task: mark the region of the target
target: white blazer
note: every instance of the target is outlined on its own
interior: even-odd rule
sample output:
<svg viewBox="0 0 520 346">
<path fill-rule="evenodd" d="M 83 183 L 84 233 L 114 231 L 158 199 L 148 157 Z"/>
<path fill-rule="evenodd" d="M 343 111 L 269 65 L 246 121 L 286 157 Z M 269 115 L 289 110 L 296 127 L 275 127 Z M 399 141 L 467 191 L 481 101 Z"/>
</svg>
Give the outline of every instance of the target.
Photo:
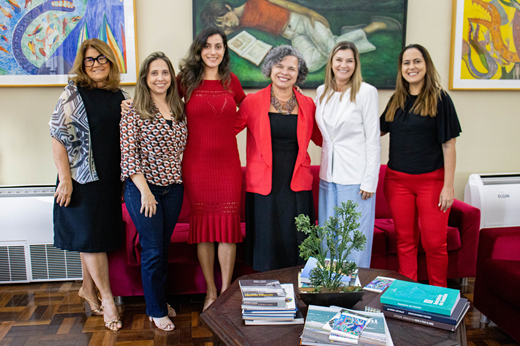
<svg viewBox="0 0 520 346">
<path fill-rule="evenodd" d="M 323 137 L 323 141 L 321 153 L 320 178 L 325 181 L 345 185 L 354 185 L 361 184 L 360 189 L 369 192 L 376 192 L 380 166 L 380 130 L 378 106 L 378 94 L 376 88 L 366 83 L 362 83 L 360 90 L 356 96 L 356 102 L 352 103 L 350 99 L 350 89 L 345 92 L 341 101 L 339 102 L 340 92 L 335 92 L 329 102 L 325 104 L 327 97 L 323 98 L 323 105 L 319 99 L 324 91 L 324 85 L 318 87 L 315 102 L 317 107 L 316 112 L 316 121 Z"/>
</svg>

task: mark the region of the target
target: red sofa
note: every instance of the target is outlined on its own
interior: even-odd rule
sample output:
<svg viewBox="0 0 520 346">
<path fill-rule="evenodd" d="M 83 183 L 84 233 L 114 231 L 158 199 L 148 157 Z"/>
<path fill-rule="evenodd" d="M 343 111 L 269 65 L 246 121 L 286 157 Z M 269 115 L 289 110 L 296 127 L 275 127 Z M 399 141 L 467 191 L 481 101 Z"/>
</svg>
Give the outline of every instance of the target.
<svg viewBox="0 0 520 346">
<path fill-rule="evenodd" d="M 456 200 L 450 212 L 448 238 L 449 264 L 448 277 L 453 278 L 475 277 L 478 236 L 480 220 L 480 210 Z M 196 253 L 196 246 L 187 244 L 189 224 L 189 205 L 186 195 L 178 223 L 173 233 L 169 254 L 169 267 L 170 294 L 179 294 L 202 293 L 206 290 L 205 283 Z M 123 218 L 125 225 L 125 239 L 124 246 L 119 250 L 109 254 L 110 282 L 114 296 L 126 296 L 143 295 L 140 270 L 140 248 L 137 231 L 124 205 L 123 208 Z M 386 165 L 381 166 L 376 198 L 376 215 L 371 268 L 398 270 L 395 232 L 389 208 L 384 197 L 383 189 L 384 175 L 386 171 Z M 234 277 L 252 273 L 252 269 L 243 262 L 243 244 L 238 244 Z M 313 189 L 316 217 L 318 214 L 319 174 L 319 166 L 312 166 L 311 170 L 314 176 Z M 419 280 L 427 280 L 427 275 L 424 254 L 423 250 L 419 255 Z M 241 215 L 243 236 L 245 234 L 245 185 L 243 180 Z M 218 281 L 219 268 L 217 264 L 215 270 Z M 241 173 L 245 174 L 244 167 Z"/>
<path fill-rule="evenodd" d="M 516 341 L 520 343 L 520 297 L 519 293 L 520 281 L 520 227 L 508 227 L 504 228 L 481 229 L 478 250 L 477 271 L 475 280 L 474 299 L 474 306 Z"/>
</svg>

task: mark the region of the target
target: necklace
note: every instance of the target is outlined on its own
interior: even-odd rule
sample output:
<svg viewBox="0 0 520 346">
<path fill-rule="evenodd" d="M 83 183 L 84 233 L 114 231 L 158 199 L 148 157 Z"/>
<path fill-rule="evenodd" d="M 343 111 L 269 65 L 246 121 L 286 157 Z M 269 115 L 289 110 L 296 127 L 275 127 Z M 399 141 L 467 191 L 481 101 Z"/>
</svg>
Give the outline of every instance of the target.
<svg viewBox="0 0 520 346">
<path fill-rule="evenodd" d="M 271 94 L 270 99 L 271 105 L 275 106 L 274 107 L 280 114 L 289 115 L 291 114 L 292 110 L 296 107 L 297 103 L 296 97 L 293 91 L 291 98 L 287 101 L 280 101 L 274 94 L 273 89 L 271 89 Z"/>
</svg>

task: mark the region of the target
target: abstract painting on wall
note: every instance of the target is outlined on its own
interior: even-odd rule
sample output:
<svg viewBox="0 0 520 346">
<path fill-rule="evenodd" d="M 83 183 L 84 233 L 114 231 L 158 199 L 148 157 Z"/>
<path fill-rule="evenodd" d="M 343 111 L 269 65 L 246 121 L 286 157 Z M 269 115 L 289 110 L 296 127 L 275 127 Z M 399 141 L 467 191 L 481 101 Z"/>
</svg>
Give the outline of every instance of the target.
<svg viewBox="0 0 520 346">
<path fill-rule="evenodd" d="M 68 74 L 73 64 L 78 48 L 85 39 L 98 38 L 107 43 L 114 51 L 122 77 L 122 84 L 136 84 L 136 64 L 135 5 L 134 0 L 0 0 L 0 86 L 35 86 L 66 85 Z"/>
<path fill-rule="evenodd" d="M 193 0 L 193 14 L 194 36 L 208 26 L 217 26 L 222 28 L 228 36 L 231 59 L 231 69 L 239 78 L 244 87 L 255 88 L 267 86 L 268 82 L 261 72 L 262 63 L 268 51 L 273 47 L 281 45 L 291 45 L 301 53 L 309 70 L 309 74 L 303 88 L 315 88 L 323 83 L 328 55 L 338 41 L 353 41 L 361 54 L 360 60 L 364 80 L 378 88 L 394 89 L 397 72 L 397 58 L 404 45 L 407 0 L 330 0 L 324 1 L 304 0 Z"/>
<path fill-rule="evenodd" d="M 516 0 L 453 0 L 452 45 L 451 49 L 450 80 L 450 90 L 520 90 L 520 2 Z"/>
</svg>

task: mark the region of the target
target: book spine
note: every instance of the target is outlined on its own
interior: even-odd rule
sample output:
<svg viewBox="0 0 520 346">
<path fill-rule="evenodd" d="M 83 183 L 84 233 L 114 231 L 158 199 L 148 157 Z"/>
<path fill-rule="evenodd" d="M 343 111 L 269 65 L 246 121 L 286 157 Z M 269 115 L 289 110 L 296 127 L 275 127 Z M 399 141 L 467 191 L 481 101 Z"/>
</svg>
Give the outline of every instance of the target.
<svg viewBox="0 0 520 346">
<path fill-rule="evenodd" d="M 435 305 L 425 304 L 418 302 L 411 303 L 399 300 L 392 297 L 387 297 L 383 294 L 380 299 L 380 302 L 384 304 L 390 305 L 407 308 L 411 309 L 420 310 L 423 312 L 429 312 L 444 315 L 451 316 L 451 310 L 447 308 Z"/>
<path fill-rule="evenodd" d="M 413 318 L 419 318 L 421 319 L 435 321 L 448 324 L 454 325 L 458 322 L 454 319 L 436 315 L 431 315 L 423 312 L 417 311 L 412 311 L 401 309 L 398 307 L 388 306 L 384 305 L 382 310 L 409 316 Z"/>
<path fill-rule="evenodd" d="M 284 299 L 284 301 L 276 302 L 255 301 L 242 301 L 242 308 L 253 307 L 257 306 L 268 307 L 285 307 L 286 304 Z"/>
<path fill-rule="evenodd" d="M 456 328 L 456 326 L 440 322 L 430 320 L 426 320 L 409 316 L 391 312 L 387 311 L 382 311 L 386 318 L 387 317 L 392 318 L 423 325 L 450 331 L 454 331 Z"/>
</svg>

